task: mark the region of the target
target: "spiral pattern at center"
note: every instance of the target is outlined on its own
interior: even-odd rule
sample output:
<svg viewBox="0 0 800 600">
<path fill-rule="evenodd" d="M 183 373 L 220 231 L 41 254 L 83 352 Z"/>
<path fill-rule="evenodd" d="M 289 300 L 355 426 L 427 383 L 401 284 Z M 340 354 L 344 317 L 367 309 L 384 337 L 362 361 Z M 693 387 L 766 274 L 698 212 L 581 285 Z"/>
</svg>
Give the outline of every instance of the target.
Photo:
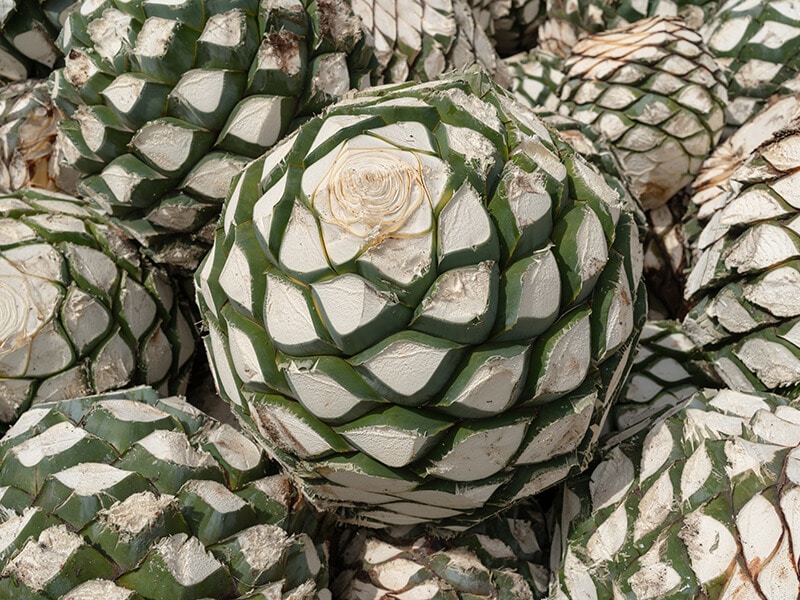
<svg viewBox="0 0 800 600">
<path fill-rule="evenodd" d="M 31 303 L 24 294 L 25 287 L 18 278 L 0 277 L 0 357 L 5 355 L 17 349 L 21 343 L 29 339 L 26 321 L 28 311 L 34 308 L 27 309 Z"/>
<path fill-rule="evenodd" d="M 374 242 L 378 242 L 388 237 L 404 237 L 400 231 L 404 225 L 424 202 L 430 203 L 422 172 L 419 163 L 412 165 L 392 151 L 381 148 L 361 148 L 357 149 L 344 149 L 334 162 L 326 180 L 322 182 L 314 196 L 314 204 L 323 219 L 355 236 Z"/>
</svg>

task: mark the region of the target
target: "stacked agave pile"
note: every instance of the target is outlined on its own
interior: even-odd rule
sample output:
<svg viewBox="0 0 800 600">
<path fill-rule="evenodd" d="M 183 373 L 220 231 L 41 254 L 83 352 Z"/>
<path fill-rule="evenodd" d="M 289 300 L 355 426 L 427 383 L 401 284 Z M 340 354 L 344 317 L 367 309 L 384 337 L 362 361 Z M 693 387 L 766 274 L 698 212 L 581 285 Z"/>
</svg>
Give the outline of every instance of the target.
<svg viewBox="0 0 800 600">
<path fill-rule="evenodd" d="M 617 29 L 588 36 L 573 44 L 566 60 L 539 48 L 507 60 L 514 77 L 513 89 L 517 98 L 553 125 L 583 152 L 587 134 L 593 137 L 591 155 L 613 154 L 634 195 L 646 211 L 645 254 L 644 274 L 648 285 L 651 313 L 660 318 L 680 317 L 688 310 L 682 298 L 687 261 L 680 222 L 687 210 L 687 195 L 678 193 L 697 176 L 702 163 L 721 136 L 725 122 L 724 113 L 727 102 L 725 74 L 697 32 L 675 17 L 644 19 Z M 601 162 L 605 171 L 611 167 L 607 158 Z"/>
<path fill-rule="evenodd" d="M 430 79 L 447 70 L 477 61 L 496 73 L 498 60 L 482 30 L 477 29 L 467 8 L 459 2 L 413 3 L 401 30 L 394 28 L 398 14 L 389 15 L 376 2 L 281 2 L 188 0 L 166 3 L 147 1 L 136 3 L 118 1 L 84 2 L 70 16 L 58 42 L 67 63 L 52 76 L 54 98 L 71 118 L 61 125 L 65 159 L 83 174 L 78 188 L 147 248 L 155 259 L 193 272 L 212 240 L 214 225 L 233 176 L 252 158 L 256 158 L 278 141 L 293 123 L 308 118 L 353 88 L 383 82 Z"/>
<path fill-rule="evenodd" d="M 671 321 L 649 321 L 643 327 L 630 375 L 622 394 L 612 411 L 616 428 L 621 431 L 628 430 L 640 422 L 652 419 L 703 389 L 718 386 L 720 382 L 713 369 L 710 358 L 691 339 L 679 324 Z"/>
<path fill-rule="evenodd" d="M 83 600 L 214 598 L 219 600 L 532 599 L 797 598 L 799 590 L 796 456 L 800 383 L 799 67 L 800 13 L 793 2 L 738 0 L 397 0 L 6 0 L 0 4 L 0 143 L 0 426 L 6 433 L 0 441 L 0 598 Z M 229 422 L 224 425 L 174 395 L 179 393 Z"/>
<path fill-rule="evenodd" d="M 546 6 L 544 0 L 469 0 L 473 13 L 478 24 L 490 35 L 500 56 L 508 56 L 535 46 L 539 24 L 545 17 L 545 10 Z"/>
</svg>

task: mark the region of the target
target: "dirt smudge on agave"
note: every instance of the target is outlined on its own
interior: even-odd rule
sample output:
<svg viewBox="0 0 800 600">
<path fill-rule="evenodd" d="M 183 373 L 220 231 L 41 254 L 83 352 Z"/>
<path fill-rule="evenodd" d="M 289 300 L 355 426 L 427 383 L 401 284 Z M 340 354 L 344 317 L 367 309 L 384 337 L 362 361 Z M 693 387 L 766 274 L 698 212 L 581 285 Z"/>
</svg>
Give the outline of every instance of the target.
<svg viewBox="0 0 800 600">
<path fill-rule="evenodd" d="M 269 58 L 274 61 L 280 71 L 289 76 L 296 76 L 299 72 L 299 66 L 301 61 L 298 58 L 300 54 L 300 39 L 298 35 L 290 31 L 285 30 L 277 31 L 273 31 L 266 34 L 262 45 L 264 56 Z"/>
<path fill-rule="evenodd" d="M 281 420 L 271 415 L 269 410 L 254 403 L 250 405 L 251 415 L 260 433 L 278 448 L 286 452 L 295 453 L 306 458 L 314 456 L 315 449 L 295 435 L 291 424 L 288 425 Z M 313 444 L 314 440 L 308 440 Z"/>
<path fill-rule="evenodd" d="M 348 52 L 362 37 L 361 22 L 349 9 L 349 3 L 345 3 L 338 0 L 318 0 L 317 5 L 320 17 L 321 37 L 333 40 L 337 46 L 346 42 L 351 41 L 344 49 Z"/>
<path fill-rule="evenodd" d="M 67 63 L 66 64 L 65 74 L 68 81 L 77 88 L 82 88 L 96 71 L 87 55 L 74 48 L 69 51 Z"/>
</svg>

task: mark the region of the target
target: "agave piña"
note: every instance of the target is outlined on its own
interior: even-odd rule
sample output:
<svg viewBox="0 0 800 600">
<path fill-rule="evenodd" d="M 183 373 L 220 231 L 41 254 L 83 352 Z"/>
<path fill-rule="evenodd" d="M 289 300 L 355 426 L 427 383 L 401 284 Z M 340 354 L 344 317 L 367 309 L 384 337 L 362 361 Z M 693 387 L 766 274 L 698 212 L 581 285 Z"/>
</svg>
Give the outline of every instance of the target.
<svg viewBox="0 0 800 600">
<path fill-rule="evenodd" d="M 623 382 L 643 316 L 645 299 L 640 283 L 641 251 L 629 203 L 604 178 L 534 116 L 477 71 L 425 84 L 387 87 L 358 94 L 312 120 L 242 172 L 232 188 L 213 248 L 196 275 L 198 297 L 209 332 L 207 347 L 222 397 L 321 506 L 338 508 L 341 518 L 379 526 L 430 522 L 455 526 L 477 521 L 547 487 L 587 464 L 609 407 Z"/>
</svg>

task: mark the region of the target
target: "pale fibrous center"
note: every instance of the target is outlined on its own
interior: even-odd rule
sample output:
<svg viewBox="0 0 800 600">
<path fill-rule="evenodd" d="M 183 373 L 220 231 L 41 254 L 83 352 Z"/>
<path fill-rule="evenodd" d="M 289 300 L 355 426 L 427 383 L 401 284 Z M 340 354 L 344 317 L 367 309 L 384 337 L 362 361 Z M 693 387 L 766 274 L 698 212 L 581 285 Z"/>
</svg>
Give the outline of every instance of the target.
<svg viewBox="0 0 800 600">
<path fill-rule="evenodd" d="M 428 212 L 430 200 L 419 161 L 412 153 L 380 148 L 346 148 L 337 156 L 326 177 L 315 190 L 312 201 L 322 220 L 340 228 L 369 245 L 378 244 L 388 238 L 412 237 L 419 234 L 416 227 L 404 227 L 417 217 L 420 208 Z"/>
<path fill-rule="evenodd" d="M 49 320 L 49 315 L 43 314 L 36 302 L 31 296 L 31 292 L 22 277 L 6 276 L 0 276 L 0 358 L 30 342 L 30 338 Z"/>
</svg>

